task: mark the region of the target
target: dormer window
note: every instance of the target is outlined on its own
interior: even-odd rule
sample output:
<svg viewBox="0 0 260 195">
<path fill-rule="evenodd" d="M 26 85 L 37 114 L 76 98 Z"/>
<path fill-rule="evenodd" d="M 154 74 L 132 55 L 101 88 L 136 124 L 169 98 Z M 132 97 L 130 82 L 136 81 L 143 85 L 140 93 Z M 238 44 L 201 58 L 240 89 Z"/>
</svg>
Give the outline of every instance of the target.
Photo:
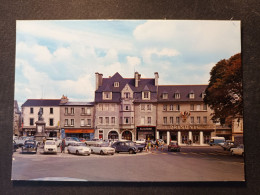
<svg viewBox="0 0 260 195">
<path fill-rule="evenodd" d="M 119 87 L 119 82 L 114 82 L 114 87 Z"/>
<path fill-rule="evenodd" d="M 180 99 L 180 93 L 175 93 L 175 99 Z"/>
<path fill-rule="evenodd" d="M 168 93 L 163 93 L 162 98 L 164 99 L 168 99 Z"/>
<path fill-rule="evenodd" d="M 112 92 L 103 92 L 103 99 L 106 100 L 112 100 Z"/>
<path fill-rule="evenodd" d="M 146 99 L 147 100 L 148 99 L 149 101 L 150 97 L 150 92 L 149 91 L 146 91 L 142 92 L 142 99 Z"/>
<path fill-rule="evenodd" d="M 192 91 L 189 95 L 190 100 L 191 99 L 194 99 L 195 97 L 194 91 L 193 93 Z"/>
</svg>

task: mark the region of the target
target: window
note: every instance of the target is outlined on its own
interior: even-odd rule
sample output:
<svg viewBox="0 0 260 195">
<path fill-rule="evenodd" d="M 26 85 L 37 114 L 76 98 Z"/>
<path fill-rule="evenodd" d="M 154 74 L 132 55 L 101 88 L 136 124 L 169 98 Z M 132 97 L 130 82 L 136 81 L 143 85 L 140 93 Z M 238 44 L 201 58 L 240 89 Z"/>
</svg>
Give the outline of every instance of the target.
<svg viewBox="0 0 260 195">
<path fill-rule="evenodd" d="M 173 117 L 170 117 L 170 124 L 173 124 Z"/>
<path fill-rule="evenodd" d="M 163 99 L 168 99 L 168 93 L 163 93 L 163 97 L 162 95 Z"/>
<path fill-rule="evenodd" d="M 144 111 L 145 109 L 145 105 L 143 104 L 141 104 L 141 110 Z"/>
<path fill-rule="evenodd" d="M 74 126 L 74 119 L 71 119 L 71 126 Z"/>
<path fill-rule="evenodd" d="M 106 124 L 109 124 L 109 117 L 105 117 Z"/>
<path fill-rule="evenodd" d="M 175 93 L 175 99 L 180 99 L 180 93 Z"/>
<path fill-rule="evenodd" d="M 109 104 L 104 104 L 104 111 L 108 111 L 109 109 Z"/>
<path fill-rule="evenodd" d="M 145 117 L 141 117 L 141 124 L 144 125 L 145 123 Z"/>
<path fill-rule="evenodd" d="M 166 124 L 167 124 L 167 117 L 163 117 L 163 123 Z"/>
<path fill-rule="evenodd" d="M 142 99 L 150 99 L 150 92 L 148 91 L 144 91 L 146 92 L 142 92 Z"/>
<path fill-rule="evenodd" d="M 180 117 L 176 117 L 176 123 L 179 124 L 180 122 Z"/>
<path fill-rule="evenodd" d="M 115 105 L 114 104 L 110 104 L 110 110 L 113 111 L 115 110 Z"/>
<path fill-rule="evenodd" d="M 71 108 L 71 114 L 74 114 L 74 108 Z"/>
<path fill-rule="evenodd" d="M 126 111 L 130 110 L 129 107 L 131 106 L 127 105 L 125 106 L 125 110 L 128 110 Z"/>
<path fill-rule="evenodd" d="M 206 111 L 207 109 L 207 105 L 205 104 L 203 104 L 203 110 Z"/>
<path fill-rule="evenodd" d="M 207 122 L 207 117 L 205 115 L 203 118 L 203 123 L 206 124 Z"/>
<path fill-rule="evenodd" d="M 163 105 L 163 111 L 167 111 L 167 105 Z"/>
<path fill-rule="evenodd" d="M 103 130 L 99 130 L 99 139 L 103 139 Z"/>
<path fill-rule="evenodd" d="M 81 126 L 84 126 L 85 124 L 85 120 L 83 119 L 81 119 Z"/>
<path fill-rule="evenodd" d="M 51 118 L 49 120 L 49 126 L 54 126 L 54 120 L 55 119 Z"/>
<path fill-rule="evenodd" d="M 125 124 L 129 124 L 130 120 L 129 122 L 129 117 L 124 117 Z"/>
<path fill-rule="evenodd" d="M 111 117 L 111 123 L 114 124 L 115 124 L 115 117 Z"/>
<path fill-rule="evenodd" d="M 111 100 L 112 98 L 112 92 L 103 92 L 103 99 L 107 99 Z"/>
<path fill-rule="evenodd" d="M 119 87 L 119 82 L 114 82 L 114 87 Z"/>
<path fill-rule="evenodd" d="M 99 111 L 102 111 L 103 109 L 103 104 L 99 104 Z"/>
<path fill-rule="evenodd" d="M 68 114 L 68 108 L 66 106 L 65 110 L 65 114 Z"/>
<path fill-rule="evenodd" d="M 190 100 L 191 99 L 194 99 L 195 97 L 195 95 L 192 91 L 189 95 Z"/>
<path fill-rule="evenodd" d="M 34 108 L 30 108 L 30 114 L 33 114 L 34 112 Z"/>
<path fill-rule="evenodd" d="M 147 106 L 147 110 L 150 111 L 151 111 L 151 105 L 149 103 Z"/>
<path fill-rule="evenodd" d="M 130 99 L 130 94 L 131 93 L 128 92 L 124 93 L 124 97 L 128 99 L 129 97 Z"/>
<path fill-rule="evenodd" d="M 176 111 L 180 111 L 180 105 L 178 105 L 180 104 L 176 105 Z"/>
<path fill-rule="evenodd" d="M 84 114 L 85 114 L 85 108 L 81 108 L 81 113 Z"/>
<path fill-rule="evenodd" d="M 131 122 L 133 125 L 134 121 L 134 117 L 133 116 Z"/>
<path fill-rule="evenodd" d="M 151 117 L 147 117 L 148 124 L 151 124 Z"/>
<path fill-rule="evenodd" d="M 192 124 L 194 124 L 194 117 L 190 117 L 191 123 Z"/>
<path fill-rule="evenodd" d="M 65 119 L 65 126 L 68 126 L 68 119 Z"/>
<path fill-rule="evenodd" d="M 87 125 L 90 126 L 91 126 L 91 119 L 87 119 Z"/>
<path fill-rule="evenodd" d="M 53 114 L 53 108 L 50 108 L 50 114 Z"/>
<path fill-rule="evenodd" d="M 190 106 L 190 110 L 193 111 L 194 111 L 194 104 L 191 104 Z"/>
<path fill-rule="evenodd" d="M 34 125 L 34 118 L 30 118 L 30 124 L 31 126 Z"/>
<path fill-rule="evenodd" d="M 103 124 L 103 117 L 99 117 L 99 124 Z"/>
<path fill-rule="evenodd" d="M 201 109 L 201 105 L 197 105 L 197 111 L 200 111 Z"/>
<path fill-rule="evenodd" d="M 170 111 L 173 111 L 173 105 L 171 103 L 170 107 Z"/>
<path fill-rule="evenodd" d="M 200 124 L 200 117 L 197 117 L 197 124 Z"/>
</svg>

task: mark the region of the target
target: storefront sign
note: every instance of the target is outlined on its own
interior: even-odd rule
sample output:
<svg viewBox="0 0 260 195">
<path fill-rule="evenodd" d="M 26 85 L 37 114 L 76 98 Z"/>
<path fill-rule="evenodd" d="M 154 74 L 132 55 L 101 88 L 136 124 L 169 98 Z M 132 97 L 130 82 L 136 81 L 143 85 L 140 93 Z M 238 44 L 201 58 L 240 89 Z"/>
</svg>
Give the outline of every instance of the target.
<svg viewBox="0 0 260 195">
<path fill-rule="evenodd" d="M 65 129 L 65 133 L 94 133 L 94 129 Z"/>
<path fill-rule="evenodd" d="M 141 131 L 153 131 L 154 129 L 154 127 L 138 127 L 137 129 Z"/>
</svg>

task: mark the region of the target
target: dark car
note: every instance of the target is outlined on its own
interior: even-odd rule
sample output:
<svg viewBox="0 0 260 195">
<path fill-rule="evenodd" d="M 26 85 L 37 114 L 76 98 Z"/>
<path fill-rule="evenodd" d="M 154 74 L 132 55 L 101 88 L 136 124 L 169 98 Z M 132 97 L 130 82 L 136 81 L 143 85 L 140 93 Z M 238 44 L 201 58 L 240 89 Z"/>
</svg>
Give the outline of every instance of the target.
<svg viewBox="0 0 260 195">
<path fill-rule="evenodd" d="M 112 146 L 114 149 L 115 147 L 115 151 L 116 153 L 123 152 L 129 152 L 129 154 L 134 154 L 138 152 L 138 148 L 135 144 L 134 142 L 130 141 L 117 141 L 119 142 L 115 142 Z"/>
<path fill-rule="evenodd" d="M 22 148 L 22 153 L 35 153 L 36 155 L 37 151 L 37 142 L 34 140 L 26 140 L 23 147 Z"/>
<path fill-rule="evenodd" d="M 179 146 L 177 142 L 173 141 L 172 140 L 168 146 L 168 151 L 173 151 L 180 152 L 181 147 Z"/>
<path fill-rule="evenodd" d="M 144 149 L 145 151 L 146 143 L 135 143 L 136 147 L 137 147 L 139 152 L 142 152 Z"/>
<path fill-rule="evenodd" d="M 14 140 L 13 141 L 13 152 L 17 152 L 16 151 L 18 148 L 18 146 Z"/>
</svg>

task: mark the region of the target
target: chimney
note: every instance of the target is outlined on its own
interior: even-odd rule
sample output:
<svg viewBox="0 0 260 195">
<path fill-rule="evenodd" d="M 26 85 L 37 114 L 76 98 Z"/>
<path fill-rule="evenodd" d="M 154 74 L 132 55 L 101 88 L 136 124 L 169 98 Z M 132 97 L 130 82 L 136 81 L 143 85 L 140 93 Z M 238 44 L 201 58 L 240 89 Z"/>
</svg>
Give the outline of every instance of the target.
<svg viewBox="0 0 260 195">
<path fill-rule="evenodd" d="M 137 72 L 135 72 L 135 77 L 134 75 L 135 83 L 135 87 L 138 87 L 139 81 L 141 76 L 142 75 Z"/>
<path fill-rule="evenodd" d="M 102 86 L 103 76 L 103 74 L 99 74 L 99 87 Z"/>
<path fill-rule="evenodd" d="M 95 73 L 96 81 L 96 91 L 98 89 L 99 85 L 99 73 L 97 72 Z"/>
<path fill-rule="evenodd" d="M 62 104 L 64 104 L 68 102 L 68 100 L 67 96 L 65 96 L 63 95 L 60 102 Z"/>
<path fill-rule="evenodd" d="M 155 79 L 155 86 L 158 86 L 158 80 L 159 76 L 158 72 L 156 72 L 154 73 Z"/>
</svg>

